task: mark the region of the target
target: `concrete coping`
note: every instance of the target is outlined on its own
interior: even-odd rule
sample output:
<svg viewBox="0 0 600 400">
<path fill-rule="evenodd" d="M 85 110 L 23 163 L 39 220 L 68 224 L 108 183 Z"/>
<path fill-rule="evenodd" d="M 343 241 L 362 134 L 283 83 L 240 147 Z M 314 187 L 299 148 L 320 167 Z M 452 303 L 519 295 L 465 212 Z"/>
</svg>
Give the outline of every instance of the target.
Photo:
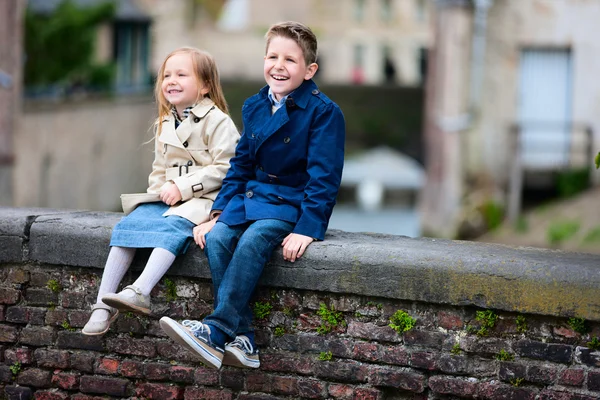
<svg viewBox="0 0 600 400">
<path fill-rule="evenodd" d="M 281 250 L 276 251 L 261 279 L 261 284 L 274 287 L 327 292 L 459 306 L 473 306 L 514 312 L 566 317 L 577 317 L 600 322 L 600 255 L 440 239 L 416 238 L 368 233 L 350 233 L 330 229 L 324 242 L 314 242 L 302 258 L 294 263 L 283 261 Z M 108 252 L 112 227 L 122 218 L 122 213 L 0 207 L 0 264 L 40 263 L 92 268 L 103 268 Z M 177 259 L 168 274 L 194 278 L 211 279 L 208 263 L 201 249 L 193 244 L 185 255 Z M 145 260 L 141 251 L 134 264 L 134 268 L 141 269 Z"/>
</svg>

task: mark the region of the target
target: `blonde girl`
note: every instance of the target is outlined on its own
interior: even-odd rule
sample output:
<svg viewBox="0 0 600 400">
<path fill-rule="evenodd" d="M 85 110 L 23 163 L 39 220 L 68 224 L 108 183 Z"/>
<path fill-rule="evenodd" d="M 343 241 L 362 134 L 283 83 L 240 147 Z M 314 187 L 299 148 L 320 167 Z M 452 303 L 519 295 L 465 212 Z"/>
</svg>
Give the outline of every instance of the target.
<svg viewBox="0 0 600 400">
<path fill-rule="evenodd" d="M 158 104 L 158 117 L 155 123 L 155 157 L 149 177 L 149 186 L 146 192 L 157 195 L 155 201 L 139 205 L 114 227 L 110 244 L 111 248 L 106 263 L 96 302 L 89 320 L 82 330 L 84 335 L 101 335 L 107 332 L 111 324 L 117 317 L 119 310 L 150 314 L 150 292 L 170 267 L 178 255 L 185 253 L 193 237 L 193 227 L 209 220 L 209 213 L 230 165 L 229 161 L 234 154 L 240 135 L 229 115 L 215 62 L 210 54 L 195 48 L 184 47 L 174 51 L 167 56 L 159 69 L 155 89 L 155 97 Z M 134 283 L 115 293 L 138 248 L 153 248 L 144 270 Z"/>
</svg>

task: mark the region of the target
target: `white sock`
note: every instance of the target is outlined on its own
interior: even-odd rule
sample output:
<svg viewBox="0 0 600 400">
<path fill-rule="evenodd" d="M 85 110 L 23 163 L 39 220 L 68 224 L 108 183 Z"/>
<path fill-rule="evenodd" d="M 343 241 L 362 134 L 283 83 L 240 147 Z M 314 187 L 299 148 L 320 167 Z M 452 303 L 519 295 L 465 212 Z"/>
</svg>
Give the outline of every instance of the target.
<svg viewBox="0 0 600 400">
<path fill-rule="evenodd" d="M 116 247 L 112 246 L 110 250 L 105 266 L 96 302 L 101 304 L 101 298 L 108 293 L 115 293 L 120 283 L 132 262 L 137 249 L 131 248 Z M 102 313 L 95 312 L 92 314 L 100 314 Z"/>
<path fill-rule="evenodd" d="M 152 252 L 146 265 L 142 273 L 133 284 L 135 286 L 140 289 L 143 295 L 149 295 L 153 288 L 169 269 L 176 257 L 174 254 L 163 248 L 155 248 Z"/>
</svg>

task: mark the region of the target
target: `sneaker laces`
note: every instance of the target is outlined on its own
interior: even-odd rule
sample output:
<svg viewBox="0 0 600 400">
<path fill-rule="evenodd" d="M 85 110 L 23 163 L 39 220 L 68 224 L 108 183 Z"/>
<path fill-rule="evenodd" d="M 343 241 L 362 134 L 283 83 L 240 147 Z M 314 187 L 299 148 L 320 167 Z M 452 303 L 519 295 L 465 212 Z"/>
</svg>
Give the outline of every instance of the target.
<svg viewBox="0 0 600 400">
<path fill-rule="evenodd" d="M 197 333 L 196 332 L 201 334 L 205 332 L 205 331 L 210 334 L 210 330 L 207 325 L 206 325 L 199 321 L 191 320 L 184 320 L 183 322 L 182 320 L 182 325 L 189 328 L 195 335 Z"/>
<path fill-rule="evenodd" d="M 244 336 L 236 336 L 236 337 L 233 342 L 230 343 L 231 346 L 237 347 L 241 349 L 246 353 L 248 354 L 252 354 L 254 349 L 248 338 Z"/>
</svg>

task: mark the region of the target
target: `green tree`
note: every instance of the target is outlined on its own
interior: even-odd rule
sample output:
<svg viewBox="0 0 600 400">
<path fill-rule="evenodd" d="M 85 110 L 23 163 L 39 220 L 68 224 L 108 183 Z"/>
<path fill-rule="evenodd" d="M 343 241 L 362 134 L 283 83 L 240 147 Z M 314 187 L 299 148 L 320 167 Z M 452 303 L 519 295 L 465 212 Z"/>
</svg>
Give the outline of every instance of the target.
<svg viewBox="0 0 600 400">
<path fill-rule="evenodd" d="M 24 75 L 25 85 L 31 87 L 46 85 L 57 85 L 67 88 L 78 86 L 108 88 L 112 82 L 114 74 L 114 64 L 94 64 L 93 59 L 98 25 L 113 20 L 115 13 L 115 4 L 111 1 L 88 7 L 82 8 L 77 6 L 70 0 L 63 0 L 50 15 L 39 14 L 28 8 L 25 14 L 25 51 L 26 59 Z"/>
</svg>

